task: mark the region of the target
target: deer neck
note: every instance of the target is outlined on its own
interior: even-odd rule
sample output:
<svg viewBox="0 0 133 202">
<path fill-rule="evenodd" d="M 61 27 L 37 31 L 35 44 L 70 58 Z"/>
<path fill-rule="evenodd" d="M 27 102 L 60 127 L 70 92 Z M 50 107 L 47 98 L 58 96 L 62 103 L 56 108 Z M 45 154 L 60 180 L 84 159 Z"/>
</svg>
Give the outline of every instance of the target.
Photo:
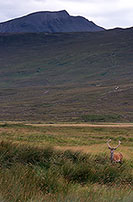
<svg viewBox="0 0 133 202">
<path fill-rule="evenodd" d="M 111 158 L 110 156 L 111 159 L 111 163 L 113 161 L 114 157 L 114 150 L 110 150 Z"/>
</svg>

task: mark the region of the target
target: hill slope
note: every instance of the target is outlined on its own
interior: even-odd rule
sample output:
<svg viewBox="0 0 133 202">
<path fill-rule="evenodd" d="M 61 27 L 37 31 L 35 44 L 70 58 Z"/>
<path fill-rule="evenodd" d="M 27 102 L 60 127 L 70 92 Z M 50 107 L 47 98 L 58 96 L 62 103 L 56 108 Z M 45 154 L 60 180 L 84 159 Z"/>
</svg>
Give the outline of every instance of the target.
<svg viewBox="0 0 133 202">
<path fill-rule="evenodd" d="M 117 121 L 133 121 L 133 28 L 125 30 L 117 29 L 103 32 L 87 33 L 65 33 L 47 34 L 43 33 L 29 34 L 1 34 L 0 39 L 0 120 L 29 120 L 52 121 L 69 121 L 82 120 L 82 115 L 93 115 L 98 114 L 103 115 L 113 115 L 115 114 L 118 119 Z"/>
<path fill-rule="evenodd" d="M 73 17 L 75 16 L 71 16 L 67 13 L 68 12 L 64 10 L 62 11 L 52 12 L 46 11 L 38 12 L 30 14 L 26 16 L 15 19 L 2 23 L 0 23 L 0 32 L 3 33 L 12 33 L 31 32 L 46 32 L 50 33 L 61 32 L 83 32 L 88 31 L 90 32 L 101 31 L 105 30 L 103 28 L 98 26 L 92 22 L 90 21 L 89 21 L 83 17 L 79 16 Z"/>
</svg>

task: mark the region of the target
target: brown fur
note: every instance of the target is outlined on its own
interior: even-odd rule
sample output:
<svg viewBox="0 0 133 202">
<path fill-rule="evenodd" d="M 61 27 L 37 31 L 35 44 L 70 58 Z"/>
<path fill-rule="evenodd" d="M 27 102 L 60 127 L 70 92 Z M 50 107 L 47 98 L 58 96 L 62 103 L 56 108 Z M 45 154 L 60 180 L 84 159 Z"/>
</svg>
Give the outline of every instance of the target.
<svg viewBox="0 0 133 202">
<path fill-rule="evenodd" d="M 114 159 L 113 157 L 114 162 L 120 162 L 121 163 L 123 159 L 123 155 L 120 153 L 114 153 Z"/>
</svg>

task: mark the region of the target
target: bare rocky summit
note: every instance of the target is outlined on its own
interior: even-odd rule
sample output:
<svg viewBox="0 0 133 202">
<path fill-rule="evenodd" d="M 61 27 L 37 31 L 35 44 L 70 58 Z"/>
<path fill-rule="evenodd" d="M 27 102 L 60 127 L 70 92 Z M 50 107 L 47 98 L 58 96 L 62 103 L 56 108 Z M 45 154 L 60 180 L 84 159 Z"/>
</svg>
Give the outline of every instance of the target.
<svg viewBox="0 0 133 202">
<path fill-rule="evenodd" d="M 0 33 L 13 33 L 32 32 L 34 33 L 39 32 L 46 32 L 50 33 L 63 32 L 91 32 L 102 31 L 105 29 L 103 28 L 98 26 L 94 23 L 81 16 L 70 16 L 67 11 L 63 10 L 61 11 L 54 12 L 46 11 L 36 12 L 22 17 L 7 21 L 7 22 L 0 23 Z"/>
</svg>

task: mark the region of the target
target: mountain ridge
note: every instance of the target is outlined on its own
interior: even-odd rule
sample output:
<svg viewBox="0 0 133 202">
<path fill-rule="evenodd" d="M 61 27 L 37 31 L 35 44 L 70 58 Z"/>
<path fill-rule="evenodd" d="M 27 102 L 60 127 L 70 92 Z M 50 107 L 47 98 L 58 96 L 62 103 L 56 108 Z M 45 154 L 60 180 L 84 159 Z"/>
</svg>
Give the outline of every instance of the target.
<svg viewBox="0 0 133 202">
<path fill-rule="evenodd" d="M 101 31 L 105 30 L 105 29 L 101 27 L 81 16 L 71 16 L 66 10 L 63 10 L 59 11 L 40 11 L 32 13 L 31 13 L 27 15 L 0 23 L 0 33 L 12 33 L 31 32 L 46 32 L 50 33 L 63 32 L 92 32 Z"/>
</svg>

